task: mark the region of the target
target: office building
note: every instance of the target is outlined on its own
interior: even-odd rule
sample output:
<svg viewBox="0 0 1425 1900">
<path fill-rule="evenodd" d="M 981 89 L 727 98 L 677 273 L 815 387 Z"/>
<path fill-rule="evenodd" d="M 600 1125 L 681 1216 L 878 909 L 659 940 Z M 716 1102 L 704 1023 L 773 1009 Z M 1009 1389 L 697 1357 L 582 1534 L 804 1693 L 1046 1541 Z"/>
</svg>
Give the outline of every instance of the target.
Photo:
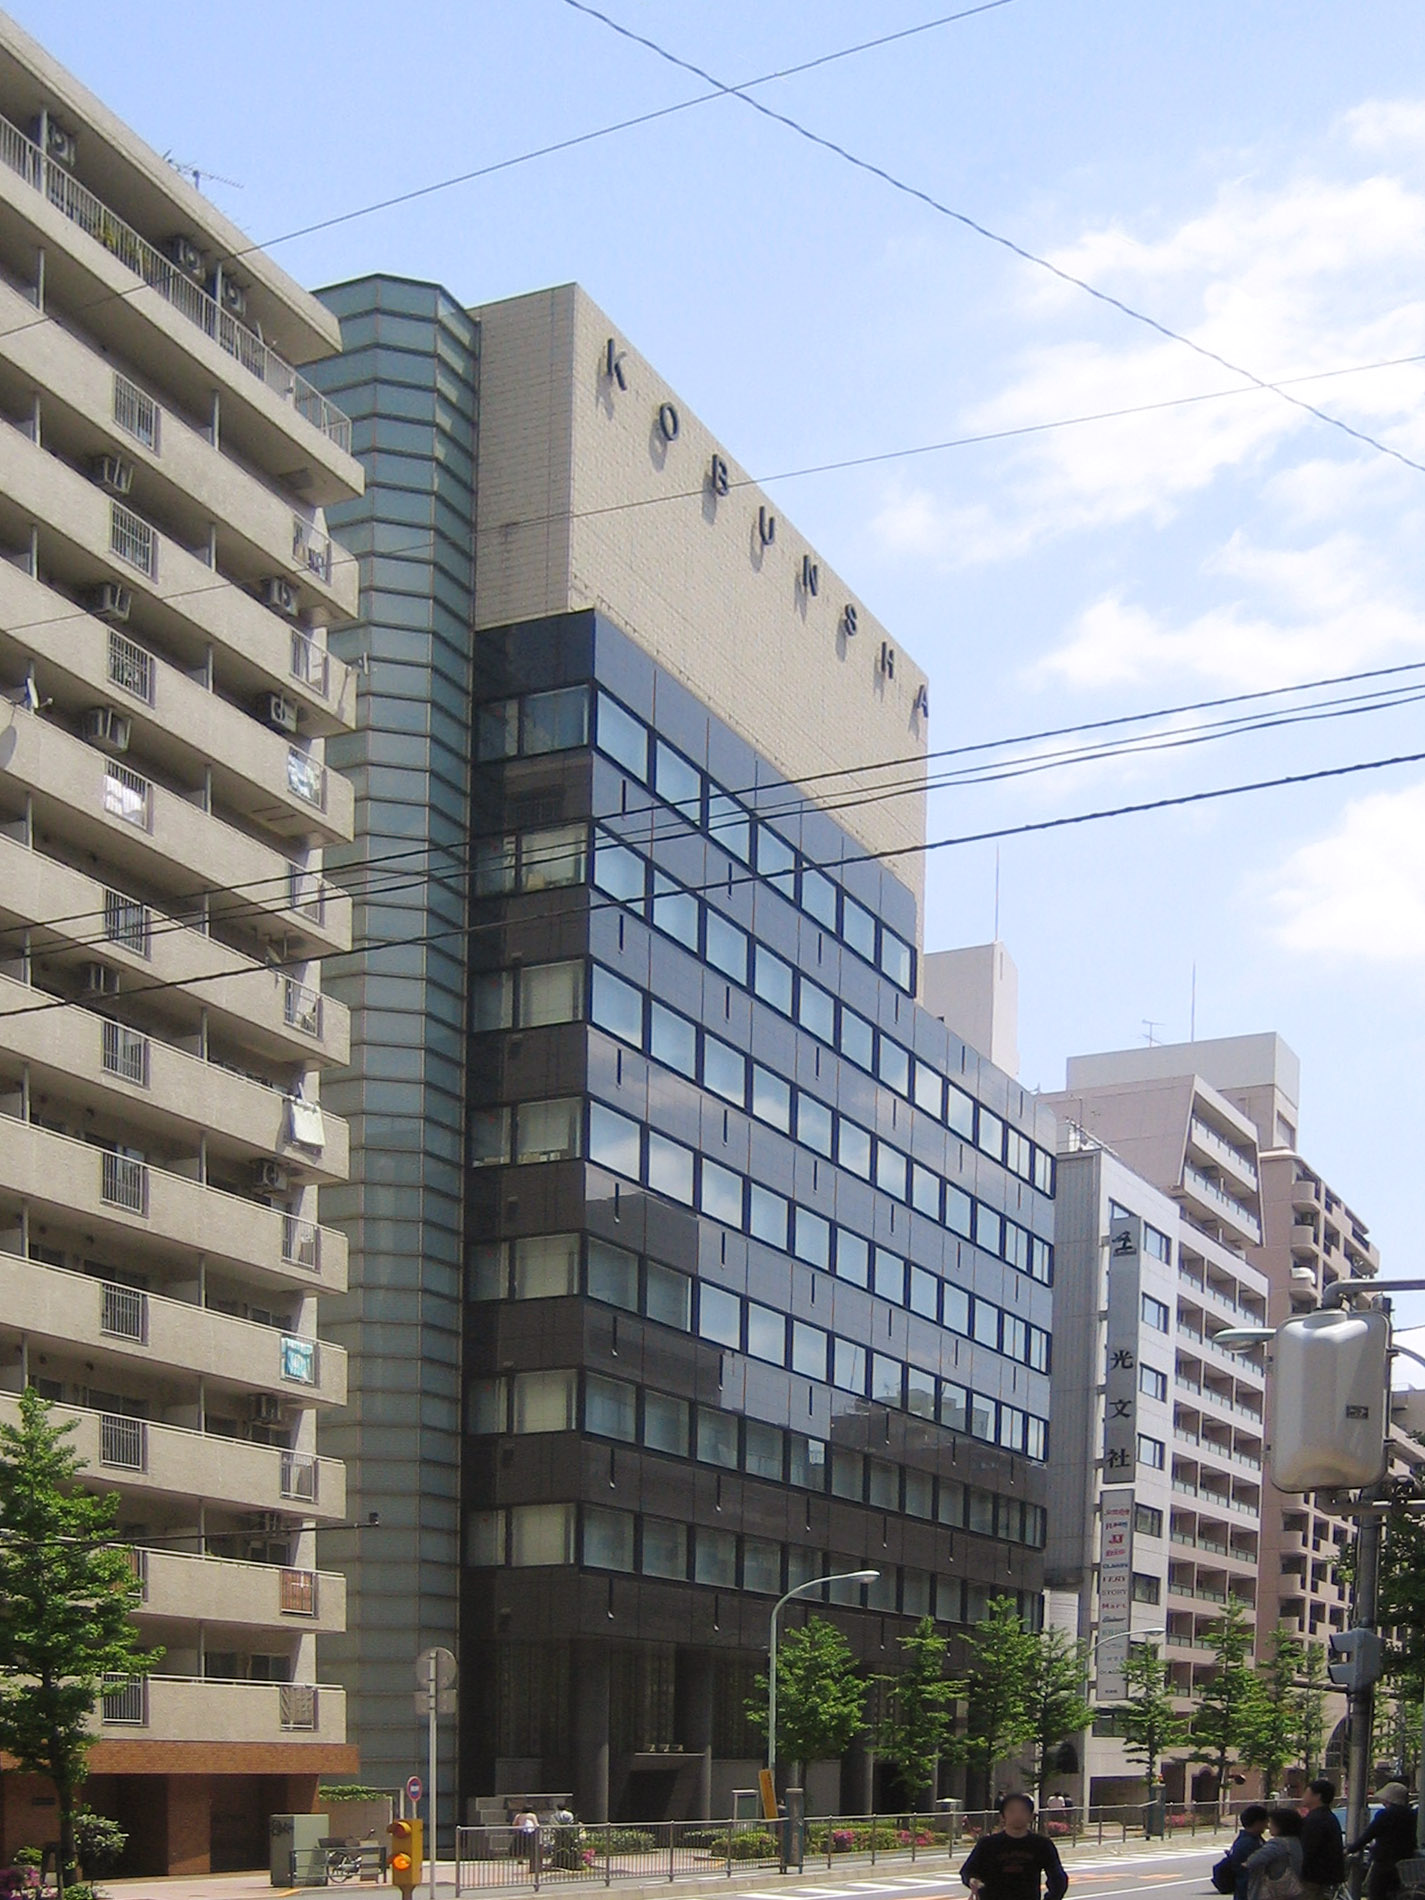
<svg viewBox="0 0 1425 1900">
<path fill-rule="evenodd" d="M 1070 1060 L 1067 1090 L 1047 1098 L 1060 1123 L 1050 1524 L 1046 1568 L 1049 1617 L 1094 1648 L 1095 1702 L 1107 1705 L 1122 1699 L 1124 1651 L 1130 1633 L 1152 1632 L 1184 1712 L 1211 1669 L 1210 1630 L 1230 1595 L 1248 1605 L 1258 1626 L 1264 1382 L 1260 1350 L 1245 1355 L 1214 1344 L 1224 1328 L 1265 1323 L 1268 1283 L 1248 1254 L 1262 1239 L 1256 1127 L 1201 1076 L 1137 1064 L 1129 1053 Z M 1142 1798 L 1141 1770 L 1128 1761 L 1107 1717 L 1089 1740 L 1082 1798 L 1100 1803 Z M 1185 1749 L 1162 1764 L 1169 1800 L 1211 1797 L 1211 1770 L 1191 1766 Z"/>
<path fill-rule="evenodd" d="M 140 1634 L 165 1652 L 156 1674 L 102 1698 L 85 1798 L 129 1829 L 128 1871 L 190 1874 L 263 1862 L 270 1811 L 311 1806 L 319 1774 L 351 1775 L 342 1690 L 321 1683 L 317 1638 L 342 1627 L 344 1579 L 316 1570 L 315 1525 L 344 1516 L 343 1469 L 316 1451 L 316 1417 L 343 1402 L 345 1354 L 318 1339 L 320 1299 L 345 1283 L 346 1237 L 317 1223 L 317 1189 L 346 1173 L 347 1130 L 320 1105 L 319 1072 L 347 1055 L 346 1010 L 322 994 L 321 960 L 350 944 L 349 904 L 323 879 L 323 851 L 352 836 L 354 796 L 323 758 L 327 739 L 352 727 L 356 697 L 326 635 L 355 615 L 356 571 L 329 542 L 323 510 L 361 491 L 346 419 L 296 369 L 338 343 L 336 321 L 10 21 L 0 19 L 0 1116 L 0 1419 L 15 1420 L 17 1391 L 32 1383 L 76 1429 L 86 1480 L 119 1495 L 119 1523 L 143 1585 Z M 5 1764 L 1 1856 L 55 1838 L 53 1794 Z"/>
<path fill-rule="evenodd" d="M 324 1440 L 351 1462 L 354 1510 L 378 1509 L 402 1542 L 361 1545 L 342 1662 L 371 1779 L 395 1780 L 419 1744 L 409 1664 L 433 1640 L 460 1654 L 460 1805 L 507 1793 L 571 1792 L 584 1819 L 719 1814 L 754 1775 L 762 1744 L 745 1711 L 778 1593 L 831 1572 L 875 1568 L 875 1583 L 835 1587 L 824 1605 L 872 1672 L 896 1667 L 898 1638 L 929 1612 L 956 1632 L 1004 1592 L 1034 1618 L 1041 1590 L 1053 1224 L 1053 1123 L 1031 1097 L 916 1003 L 928 685 L 894 640 L 607 318 L 573 286 L 466 312 L 439 287 L 377 277 L 325 291 L 347 347 L 318 377 L 354 422 L 367 493 L 335 516 L 343 539 L 372 557 L 365 623 L 337 643 L 367 658 L 363 731 L 341 745 L 358 789 L 357 860 L 404 848 L 432 874 L 358 900 L 357 936 L 371 945 L 342 979 L 359 1057 L 329 1095 L 353 1121 L 353 1177 L 323 1200 L 352 1236 L 352 1292 L 338 1326 L 353 1355 L 352 1405 Z M 864 1750 L 838 1788 L 833 1767 L 815 1770 L 813 1800 L 864 1806 L 872 1792 Z"/>
</svg>

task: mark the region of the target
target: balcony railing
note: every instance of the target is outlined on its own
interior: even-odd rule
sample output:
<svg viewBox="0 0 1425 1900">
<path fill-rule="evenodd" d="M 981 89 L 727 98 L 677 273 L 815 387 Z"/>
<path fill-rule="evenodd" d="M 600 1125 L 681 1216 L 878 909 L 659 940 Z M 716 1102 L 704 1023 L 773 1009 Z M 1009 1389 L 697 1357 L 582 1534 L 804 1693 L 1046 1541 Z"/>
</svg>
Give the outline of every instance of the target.
<svg viewBox="0 0 1425 1900">
<path fill-rule="evenodd" d="M 289 908 L 319 926 L 325 925 L 328 896 L 334 888 L 318 873 L 303 870 L 293 864 L 289 871 Z"/>
<path fill-rule="evenodd" d="M 7 120 L 0 120 L 0 162 L 21 177 L 65 217 L 82 229 L 219 346 L 343 451 L 350 453 L 352 427 L 348 418 L 261 340 L 259 336 L 222 307 L 204 287 L 108 209 L 104 203 Z"/>
<path fill-rule="evenodd" d="M 146 1602 L 148 1598 L 149 1580 L 149 1550 L 142 1546 L 130 1546 L 125 1550 L 125 1555 L 134 1576 L 140 1587 L 140 1602 Z"/>
<path fill-rule="evenodd" d="M 107 887 L 104 892 L 104 936 L 106 941 L 122 946 L 146 958 L 151 956 L 152 912 L 148 906 L 116 890 Z"/>
<path fill-rule="evenodd" d="M 320 1273 L 320 1229 L 315 1223 L 287 1213 L 283 1219 L 283 1237 L 282 1256 L 285 1263 L 299 1266 L 314 1273 Z"/>
<path fill-rule="evenodd" d="M 328 651 L 305 634 L 295 630 L 291 634 L 291 677 L 324 697 L 328 694 L 330 668 Z"/>
<path fill-rule="evenodd" d="M 157 577 L 157 534 L 151 525 L 121 503 L 114 501 L 111 505 L 110 550 L 114 556 L 151 579 Z"/>
<path fill-rule="evenodd" d="M 317 1575 L 313 1571 L 294 1569 L 282 1569 L 279 1578 L 279 1610 L 281 1614 L 314 1618 L 317 1613 Z"/>
<path fill-rule="evenodd" d="M 318 1494 L 318 1466 L 316 1458 L 309 1454 L 286 1450 L 281 1453 L 281 1496 L 315 1504 Z"/>
<path fill-rule="evenodd" d="M 315 1686 L 299 1684 L 280 1684 L 279 1689 L 280 1726 L 285 1730 L 316 1730 L 318 1726 L 318 1692 Z"/>
<path fill-rule="evenodd" d="M 151 783 L 140 774 L 116 762 L 111 761 L 105 764 L 103 807 L 106 812 L 139 829 L 150 830 L 152 824 L 153 790 Z"/>
<path fill-rule="evenodd" d="M 326 584 L 330 584 L 333 560 L 333 547 L 329 538 L 300 516 L 294 516 L 292 558 L 309 573 Z"/>
<path fill-rule="evenodd" d="M 112 1468 L 141 1472 L 147 1471 L 147 1421 L 122 1415 L 103 1413 L 100 1419 L 100 1464 Z"/>
<path fill-rule="evenodd" d="M 105 1203 L 145 1216 L 148 1208 L 148 1171 L 146 1163 L 134 1157 L 106 1150 L 103 1155 L 101 1187 L 101 1198 Z"/>
<path fill-rule="evenodd" d="M 147 1036 L 107 1019 L 102 1027 L 102 1065 L 105 1071 L 133 1084 L 143 1087 L 149 1086 L 150 1041 Z"/>
<path fill-rule="evenodd" d="M 144 1291 L 105 1281 L 102 1285 L 101 1329 L 105 1335 L 146 1343 L 148 1335 L 148 1299 Z"/>
<path fill-rule="evenodd" d="M 103 1725 L 146 1727 L 148 1720 L 147 1679 L 142 1677 L 104 1690 L 101 1707 Z"/>
<path fill-rule="evenodd" d="M 108 641 L 108 677 L 111 683 L 148 706 L 154 704 L 155 662 L 153 655 L 133 640 L 111 628 Z"/>
<path fill-rule="evenodd" d="M 285 981 L 284 1004 L 284 1016 L 286 1024 L 312 1037 L 320 1037 L 322 1029 L 322 993 L 288 977 Z"/>
<path fill-rule="evenodd" d="M 317 760 L 293 747 L 289 748 L 287 763 L 287 785 L 293 794 L 320 811 L 326 809 L 326 774 L 324 766 Z"/>
<path fill-rule="evenodd" d="M 114 375 L 113 414 L 115 424 L 144 446 L 156 452 L 159 447 L 160 407 L 147 393 L 117 371 Z"/>
</svg>

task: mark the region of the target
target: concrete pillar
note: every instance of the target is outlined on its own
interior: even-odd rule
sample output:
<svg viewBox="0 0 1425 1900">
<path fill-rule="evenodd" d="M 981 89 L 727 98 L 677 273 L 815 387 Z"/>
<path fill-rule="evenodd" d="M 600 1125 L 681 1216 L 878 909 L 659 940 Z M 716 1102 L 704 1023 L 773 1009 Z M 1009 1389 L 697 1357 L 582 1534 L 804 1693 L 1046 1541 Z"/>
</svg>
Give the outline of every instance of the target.
<svg viewBox="0 0 1425 1900">
<path fill-rule="evenodd" d="M 610 1767 L 609 1756 L 610 1692 L 610 1665 L 607 1645 L 583 1641 L 573 1646 L 573 1723 L 575 1812 L 582 1821 L 601 1824 L 609 1820 Z"/>
<path fill-rule="evenodd" d="M 700 1756 L 691 1818 L 706 1821 L 712 1819 L 712 1757 L 715 1661 L 712 1653 L 705 1650 L 685 1650 L 678 1653 L 675 1691 L 675 1722 L 677 1738 L 686 1752 Z"/>
</svg>

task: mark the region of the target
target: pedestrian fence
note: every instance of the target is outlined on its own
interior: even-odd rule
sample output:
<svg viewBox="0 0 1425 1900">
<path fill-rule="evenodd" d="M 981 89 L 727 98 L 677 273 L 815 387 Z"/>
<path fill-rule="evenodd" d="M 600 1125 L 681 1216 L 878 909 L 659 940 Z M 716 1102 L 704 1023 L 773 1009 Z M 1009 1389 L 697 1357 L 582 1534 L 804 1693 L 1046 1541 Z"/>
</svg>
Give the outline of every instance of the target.
<svg viewBox="0 0 1425 1900">
<path fill-rule="evenodd" d="M 456 1829 L 455 1893 L 484 1889 L 638 1881 L 642 1883 L 760 1871 L 796 1871 L 868 1863 L 959 1862 L 980 1836 L 998 1826 L 997 1813 L 956 1810 L 928 1814 L 810 1817 L 801 1823 L 755 1819 L 617 1824 L 546 1823 L 526 1834 L 511 1826 L 461 1826 Z M 1156 1817 L 1145 1803 L 1122 1806 L 1042 1810 L 1037 1827 L 1059 1845 L 1115 1845 L 1146 1836 Z M 1235 1826 L 1234 1814 L 1211 1803 L 1168 1807 L 1163 1820 L 1167 1837 L 1212 1835 Z"/>
</svg>

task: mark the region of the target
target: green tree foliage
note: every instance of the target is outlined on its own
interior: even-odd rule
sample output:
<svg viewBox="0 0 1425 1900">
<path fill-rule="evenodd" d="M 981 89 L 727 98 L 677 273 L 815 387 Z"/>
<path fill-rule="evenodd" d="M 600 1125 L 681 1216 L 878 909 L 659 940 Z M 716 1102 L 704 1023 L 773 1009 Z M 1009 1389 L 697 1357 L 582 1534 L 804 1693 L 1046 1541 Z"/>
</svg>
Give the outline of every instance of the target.
<svg viewBox="0 0 1425 1900">
<path fill-rule="evenodd" d="M 1229 1764 L 1241 1748 L 1256 1690 L 1253 1671 L 1248 1660 L 1253 1636 L 1245 1603 L 1230 1595 L 1225 1611 L 1208 1628 L 1213 1651 L 1213 1674 L 1199 1692 L 1197 1708 L 1192 1719 L 1193 1759 L 1211 1763 L 1215 1770 L 1219 1803 L 1227 1796 Z"/>
<path fill-rule="evenodd" d="M 1168 1685 L 1167 1666 L 1156 1643 L 1131 1643 L 1125 1665 L 1128 1697 L 1111 1711 L 1118 1721 L 1127 1758 L 1143 1765 L 1144 1775 L 1150 1787 L 1157 1775 L 1163 1754 L 1188 1740 L 1190 1725 L 1188 1719 L 1177 1712 Z"/>
<path fill-rule="evenodd" d="M 1268 1793 L 1280 1789 L 1283 1769 L 1295 1759 L 1302 1727 L 1301 1680 L 1305 1657 L 1303 1643 L 1281 1623 L 1269 1633 L 1267 1650 L 1252 1679 L 1252 1689 L 1245 1706 L 1239 1740 L 1240 1760 L 1263 1771 Z"/>
<path fill-rule="evenodd" d="M 1092 1726 L 1094 1711 L 1084 1697 L 1087 1663 L 1085 1646 L 1072 1640 L 1063 1630 L 1053 1629 L 1040 1632 L 1034 1638 L 1036 1652 L 1029 1687 L 1027 1711 L 1035 1749 L 1040 1800 L 1054 1768 L 1054 1755 L 1058 1744 Z"/>
<path fill-rule="evenodd" d="M 777 1655 L 777 1758 L 795 1762 L 801 1774 L 810 1761 L 839 1758 L 865 1725 L 866 1682 L 857 1675 L 854 1657 L 840 1630 L 824 1618 L 812 1616 L 802 1628 L 789 1630 L 779 1640 Z M 746 1704 L 749 1722 L 766 1737 L 768 1677 L 762 1673 L 755 1678 L 757 1695 Z"/>
<path fill-rule="evenodd" d="M 1320 1642 L 1308 1641 L 1304 1644 L 1296 1707 L 1297 1721 L 1295 1748 L 1309 1780 L 1320 1775 L 1326 1736 L 1326 1697 L 1328 1682 L 1325 1648 Z"/>
<path fill-rule="evenodd" d="M 1378 1591 L 1378 1626 L 1385 1636 L 1384 1674 L 1396 1693 L 1418 1702 L 1425 1682 L 1425 1623 L 1419 1608 L 1425 1601 L 1425 1514 L 1406 1508 L 1403 1500 L 1392 1504 L 1385 1524 Z"/>
<path fill-rule="evenodd" d="M 966 1730 L 955 1739 L 956 1757 L 991 1781 L 996 1767 L 1024 1751 L 1036 1738 L 1031 1708 L 1033 1681 L 1039 1658 L 1038 1637 L 1025 1629 L 1012 1597 L 992 1598 L 984 1618 L 966 1639 L 971 1662 L 962 1689 L 969 1706 Z"/>
<path fill-rule="evenodd" d="M 75 1425 L 53 1426 L 47 1405 L 31 1387 L 20 1394 L 20 1424 L 0 1426 L 0 1747 L 14 1757 L 22 1771 L 48 1777 L 58 1796 L 61 1862 L 67 1871 L 75 1867 L 75 1800 L 87 1772 L 88 1724 L 102 1688 L 133 1681 L 154 1667 L 161 1654 L 141 1651 L 130 1615 L 142 1594 L 127 1554 L 113 1543 L 117 1497 L 86 1492 L 74 1483 L 83 1463 L 65 1441 Z"/>
<path fill-rule="evenodd" d="M 946 1677 L 947 1638 L 937 1633 L 932 1617 L 923 1616 L 912 1633 L 898 1639 L 907 1661 L 899 1673 L 877 1678 L 887 1710 L 877 1728 L 877 1753 L 893 1768 L 903 1796 L 911 1807 L 918 1807 L 927 1795 L 933 1798 L 938 1761 L 947 1753 L 954 1729 L 954 1704 L 964 1687 Z"/>
</svg>

